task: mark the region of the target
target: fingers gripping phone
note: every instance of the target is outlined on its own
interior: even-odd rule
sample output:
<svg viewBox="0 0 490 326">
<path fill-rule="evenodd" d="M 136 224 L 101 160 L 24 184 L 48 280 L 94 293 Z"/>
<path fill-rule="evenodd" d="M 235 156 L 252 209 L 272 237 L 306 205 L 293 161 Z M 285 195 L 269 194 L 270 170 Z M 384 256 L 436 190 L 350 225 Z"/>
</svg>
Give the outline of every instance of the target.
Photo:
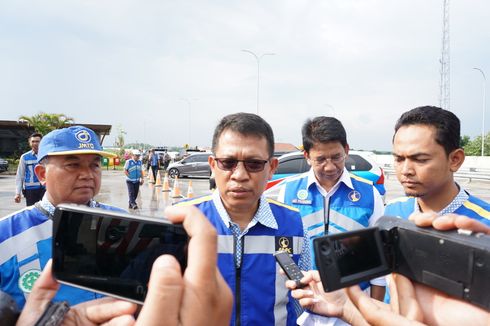
<svg viewBox="0 0 490 326">
<path fill-rule="evenodd" d="M 274 255 L 276 260 L 285 273 L 288 279 L 295 281 L 297 288 L 302 288 L 308 285 L 300 282 L 304 275 L 297 264 L 296 264 L 288 253 L 284 251 L 277 251 Z"/>
<path fill-rule="evenodd" d="M 165 219 L 133 215 L 83 206 L 62 204 L 56 208 L 53 220 L 53 275 L 59 282 L 142 304 L 146 296 L 148 283 L 153 263 L 160 255 L 171 254 L 177 259 L 183 272 L 187 264 L 187 252 L 188 236 L 182 225 L 172 223 Z"/>
</svg>

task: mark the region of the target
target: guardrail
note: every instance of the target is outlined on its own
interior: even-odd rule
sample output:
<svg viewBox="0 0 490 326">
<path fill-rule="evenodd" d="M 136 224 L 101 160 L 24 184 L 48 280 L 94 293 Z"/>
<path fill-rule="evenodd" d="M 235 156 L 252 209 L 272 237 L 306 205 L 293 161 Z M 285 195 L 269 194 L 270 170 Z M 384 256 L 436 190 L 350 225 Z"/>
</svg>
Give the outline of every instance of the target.
<svg viewBox="0 0 490 326">
<path fill-rule="evenodd" d="M 486 168 L 466 168 L 458 170 L 454 175 L 457 178 L 466 178 L 470 181 L 475 180 L 490 181 L 490 169 Z M 395 170 L 393 166 L 389 164 L 384 164 L 382 167 L 387 177 L 390 175 L 395 175 Z"/>
</svg>

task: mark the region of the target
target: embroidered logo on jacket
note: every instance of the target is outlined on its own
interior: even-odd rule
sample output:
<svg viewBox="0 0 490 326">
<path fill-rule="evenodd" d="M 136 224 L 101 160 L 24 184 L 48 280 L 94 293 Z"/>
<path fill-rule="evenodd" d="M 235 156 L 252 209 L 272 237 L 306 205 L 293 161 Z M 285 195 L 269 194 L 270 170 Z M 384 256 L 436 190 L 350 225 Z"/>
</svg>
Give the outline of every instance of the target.
<svg viewBox="0 0 490 326">
<path fill-rule="evenodd" d="M 286 252 L 290 254 L 293 254 L 292 241 L 292 237 L 289 237 L 282 236 L 278 237 L 275 237 L 276 241 L 276 251 Z"/>
</svg>

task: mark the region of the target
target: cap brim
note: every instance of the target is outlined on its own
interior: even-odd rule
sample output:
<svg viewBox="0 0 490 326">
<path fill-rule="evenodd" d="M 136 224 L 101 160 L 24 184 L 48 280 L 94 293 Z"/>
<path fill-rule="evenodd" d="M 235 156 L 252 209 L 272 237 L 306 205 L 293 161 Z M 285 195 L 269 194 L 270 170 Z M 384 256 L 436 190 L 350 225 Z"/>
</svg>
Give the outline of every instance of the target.
<svg viewBox="0 0 490 326">
<path fill-rule="evenodd" d="M 49 153 L 45 156 L 50 156 L 71 155 L 78 155 L 93 154 L 98 155 L 109 158 L 114 158 L 118 156 L 119 155 L 110 152 L 95 150 L 73 150 L 71 151 L 65 151 Z"/>
</svg>

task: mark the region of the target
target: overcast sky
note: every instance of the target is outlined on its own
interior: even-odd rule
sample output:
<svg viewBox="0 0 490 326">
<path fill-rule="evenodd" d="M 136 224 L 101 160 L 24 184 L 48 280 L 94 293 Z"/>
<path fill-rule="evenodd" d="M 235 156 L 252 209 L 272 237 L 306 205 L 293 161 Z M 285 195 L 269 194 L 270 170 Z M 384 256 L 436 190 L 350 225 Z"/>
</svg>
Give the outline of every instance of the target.
<svg viewBox="0 0 490 326">
<path fill-rule="evenodd" d="M 226 114 L 243 111 L 256 113 L 257 107 L 257 64 L 255 58 L 241 49 L 247 49 L 258 54 L 275 53 L 260 60 L 260 114 L 273 126 L 277 142 L 301 143 L 300 126 L 309 117 L 332 114 L 344 123 L 351 148 L 389 150 L 395 121 L 404 111 L 420 105 L 438 105 L 443 0 L 334 0 L 303 1 L 295 0 L 148 1 L 108 0 L 60 1 L 0 0 L 0 119 L 17 120 L 20 115 L 33 115 L 39 112 L 63 113 L 82 123 L 112 124 L 113 130 L 103 145 L 112 145 L 119 126 L 127 132 L 126 143 L 137 141 L 158 145 L 210 145 L 213 129 L 220 118 Z M 451 87 L 451 108 L 462 120 L 462 133 L 474 137 L 481 133 L 483 78 L 473 67 L 479 67 L 490 76 L 490 0 L 452 0 L 450 4 Z M 490 110 L 487 110 L 486 131 L 490 129 Z"/>
</svg>

